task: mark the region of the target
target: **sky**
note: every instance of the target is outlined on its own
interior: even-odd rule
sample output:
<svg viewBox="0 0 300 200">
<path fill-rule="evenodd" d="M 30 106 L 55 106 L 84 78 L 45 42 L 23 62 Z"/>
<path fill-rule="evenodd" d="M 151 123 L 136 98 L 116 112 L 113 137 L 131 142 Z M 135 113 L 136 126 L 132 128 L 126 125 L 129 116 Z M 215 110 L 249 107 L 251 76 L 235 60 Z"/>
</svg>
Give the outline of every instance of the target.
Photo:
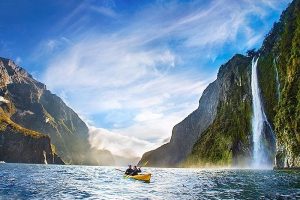
<svg viewBox="0 0 300 200">
<path fill-rule="evenodd" d="M 155 148 L 169 141 L 172 133 L 172 128 L 196 108 L 202 93 L 209 83 L 215 80 L 218 68 L 236 53 L 244 54 L 247 50 L 260 47 L 264 37 L 270 30 L 274 22 L 278 21 L 281 13 L 287 6 L 291 0 L 184 0 L 180 1 L 146 0 L 71 0 L 67 1 L 57 0 L 0 0 L 0 56 L 12 59 L 30 73 L 38 80 L 46 84 L 48 89 L 62 98 L 66 104 L 76 111 L 89 127 L 89 140 L 92 146 L 101 149 L 106 149 L 119 156 L 141 156 L 144 152 Z"/>
</svg>

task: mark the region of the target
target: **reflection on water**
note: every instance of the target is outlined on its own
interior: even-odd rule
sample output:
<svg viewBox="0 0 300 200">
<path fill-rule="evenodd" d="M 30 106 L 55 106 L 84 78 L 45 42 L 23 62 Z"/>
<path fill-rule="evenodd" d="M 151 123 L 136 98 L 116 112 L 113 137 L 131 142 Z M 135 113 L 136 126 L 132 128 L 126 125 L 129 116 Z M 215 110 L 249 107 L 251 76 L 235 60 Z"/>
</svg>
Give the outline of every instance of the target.
<svg viewBox="0 0 300 200">
<path fill-rule="evenodd" d="M 153 174 L 150 184 L 134 180 L 124 179 L 121 172 L 117 171 L 114 167 L 69 166 L 47 165 L 4 164 L 0 164 L 0 199 L 261 199 L 300 199 L 300 172 L 288 172 L 265 170 L 211 170 L 189 169 L 170 169 L 144 168 L 144 170 Z"/>
</svg>

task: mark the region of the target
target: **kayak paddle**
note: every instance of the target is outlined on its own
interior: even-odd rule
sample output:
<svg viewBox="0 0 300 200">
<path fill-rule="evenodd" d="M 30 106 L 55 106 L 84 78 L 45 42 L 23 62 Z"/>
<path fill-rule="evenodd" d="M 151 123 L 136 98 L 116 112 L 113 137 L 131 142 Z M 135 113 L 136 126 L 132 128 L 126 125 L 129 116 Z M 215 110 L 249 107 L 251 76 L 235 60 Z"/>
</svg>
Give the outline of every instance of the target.
<svg viewBox="0 0 300 200">
<path fill-rule="evenodd" d="M 143 165 L 138 168 L 145 167 L 148 163 L 149 161 L 146 161 Z"/>
</svg>

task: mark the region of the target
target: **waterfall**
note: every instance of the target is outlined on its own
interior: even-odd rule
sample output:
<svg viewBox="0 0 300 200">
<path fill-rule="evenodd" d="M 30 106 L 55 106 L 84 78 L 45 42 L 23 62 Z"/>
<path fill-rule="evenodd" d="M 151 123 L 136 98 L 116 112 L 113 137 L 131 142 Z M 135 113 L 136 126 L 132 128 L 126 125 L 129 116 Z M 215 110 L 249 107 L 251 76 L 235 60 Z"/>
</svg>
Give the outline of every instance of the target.
<svg viewBox="0 0 300 200">
<path fill-rule="evenodd" d="M 252 63 L 251 87 L 252 93 L 252 98 L 253 110 L 252 123 L 253 145 L 253 161 L 252 165 L 256 168 L 261 167 L 271 167 L 274 159 L 273 157 L 275 150 L 275 138 L 274 134 L 265 114 L 261 100 L 260 95 L 260 91 L 258 83 L 257 71 L 257 67 L 258 59 L 253 58 Z"/>
<path fill-rule="evenodd" d="M 43 151 L 44 160 L 44 164 L 48 164 L 47 161 L 46 157 L 46 153 L 47 152 Z"/>
</svg>

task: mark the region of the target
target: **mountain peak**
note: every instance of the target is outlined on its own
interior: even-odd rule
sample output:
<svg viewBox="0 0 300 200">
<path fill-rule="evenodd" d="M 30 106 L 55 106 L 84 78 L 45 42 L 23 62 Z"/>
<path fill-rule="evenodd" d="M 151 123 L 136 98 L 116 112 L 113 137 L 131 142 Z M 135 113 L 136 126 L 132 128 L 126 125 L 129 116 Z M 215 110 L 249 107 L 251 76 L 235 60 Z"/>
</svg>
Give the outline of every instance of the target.
<svg viewBox="0 0 300 200">
<path fill-rule="evenodd" d="M 24 69 L 16 64 L 13 60 L 1 57 L 0 58 L 0 87 L 4 87 L 12 83 L 18 83 L 33 84 L 40 89 L 46 89 L 46 86 L 43 84 L 37 81 Z"/>
</svg>

